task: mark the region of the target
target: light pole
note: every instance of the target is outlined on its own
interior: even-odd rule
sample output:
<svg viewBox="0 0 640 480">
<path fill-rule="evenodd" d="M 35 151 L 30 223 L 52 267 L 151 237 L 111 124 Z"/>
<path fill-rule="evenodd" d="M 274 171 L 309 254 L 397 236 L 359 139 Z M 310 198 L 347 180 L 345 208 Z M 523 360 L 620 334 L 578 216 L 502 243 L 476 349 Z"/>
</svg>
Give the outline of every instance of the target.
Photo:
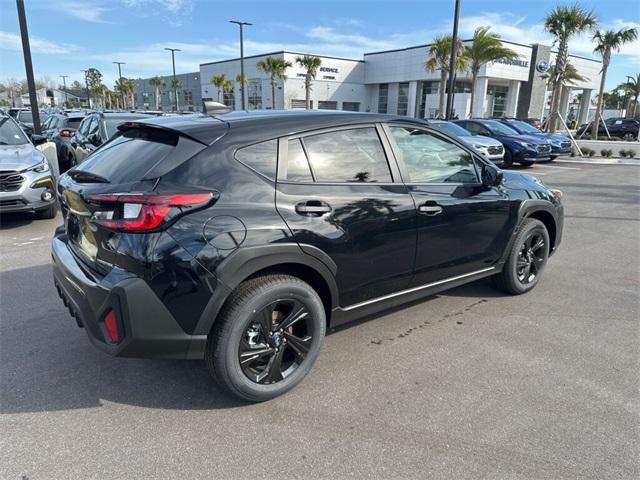
<svg viewBox="0 0 640 480">
<path fill-rule="evenodd" d="M 84 73 L 85 85 L 87 97 L 87 104 L 88 108 L 91 108 L 91 102 L 88 84 L 87 75 L 88 70 L 82 70 L 80 71 Z"/>
<path fill-rule="evenodd" d="M 178 104 L 177 87 L 175 69 L 175 52 L 177 51 L 181 51 L 180 49 L 174 48 L 165 48 L 165 50 L 171 51 L 172 60 L 173 76 L 173 82 L 174 98 L 174 102 L 176 113 L 178 110 Z"/>
<path fill-rule="evenodd" d="M 244 63 L 243 38 L 243 27 L 246 25 L 252 25 L 251 23 L 240 21 L 234 20 L 230 20 L 230 23 L 238 24 L 240 35 L 240 60 L 241 74 L 240 72 L 241 80 L 241 109 L 246 110 L 245 94 L 246 84 L 245 86 Z"/>
<path fill-rule="evenodd" d="M 23 51 L 28 88 L 34 127 L 34 134 L 41 134 L 41 127 L 39 115 L 39 109 L 36 92 L 31 55 L 27 24 L 24 4 L 24 0 L 16 0 Z"/>
<path fill-rule="evenodd" d="M 66 78 L 68 78 L 68 76 L 66 75 L 60 75 L 60 76 L 63 80 L 63 86 L 65 94 L 65 108 L 68 108 L 68 95 L 66 85 Z"/>
<path fill-rule="evenodd" d="M 123 108 L 125 108 L 124 105 L 124 94 L 122 82 L 121 65 L 127 64 L 124 62 L 118 62 L 114 61 L 113 64 L 117 64 L 118 68 L 118 72 L 119 76 L 118 75 L 119 87 L 120 87 L 123 98 Z"/>
<path fill-rule="evenodd" d="M 446 111 L 446 119 L 450 121 L 452 114 L 454 93 L 455 79 L 457 48 L 458 26 L 460 4 L 460 0 L 455 0 L 455 8 L 453 28 L 451 52 L 449 70 L 449 81 Z"/>
</svg>

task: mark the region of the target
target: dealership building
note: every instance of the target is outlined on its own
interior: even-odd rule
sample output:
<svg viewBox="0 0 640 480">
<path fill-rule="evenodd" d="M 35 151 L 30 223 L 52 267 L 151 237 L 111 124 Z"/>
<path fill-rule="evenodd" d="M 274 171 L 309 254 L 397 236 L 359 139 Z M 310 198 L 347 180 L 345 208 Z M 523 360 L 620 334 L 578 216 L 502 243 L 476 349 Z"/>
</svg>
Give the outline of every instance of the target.
<svg viewBox="0 0 640 480">
<path fill-rule="evenodd" d="M 312 85 L 311 108 L 386 113 L 421 118 L 436 118 L 439 113 L 439 71 L 430 72 L 425 69 L 429 44 L 400 49 L 365 53 L 362 60 L 320 56 L 322 64 Z M 527 45 L 504 41 L 505 46 L 521 55 L 515 60 L 500 60 L 482 66 L 476 84 L 474 117 L 503 116 L 543 118 L 550 94 L 546 84 L 546 71 L 555 61 L 556 53 L 548 46 L 539 44 Z M 275 104 L 276 109 L 305 108 L 304 68 L 296 64 L 295 59 L 300 53 L 280 51 L 260 55 L 245 57 L 245 76 L 247 80 L 247 109 L 269 109 Z M 588 118 L 592 95 L 599 85 L 601 61 L 570 55 L 568 60 L 585 80 L 564 88 L 561 97 L 561 114 L 582 123 Z M 235 59 L 200 64 L 202 98 L 220 101 L 235 109 L 241 109 L 240 86 L 236 80 L 240 71 L 240 60 Z M 457 72 L 454 93 L 454 114 L 461 118 L 469 116 L 471 104 L 471 72 Z M 257 68 L 256 64 L 268 56 L 285 59 L 294 65 L 287 70 L 287 79 L 277 81 L 274 103 L 269 76 Z M 212 84 L 212 77 L 223 74 L 234 83 L 231 91 L 221 91 Z"/>
</svg>

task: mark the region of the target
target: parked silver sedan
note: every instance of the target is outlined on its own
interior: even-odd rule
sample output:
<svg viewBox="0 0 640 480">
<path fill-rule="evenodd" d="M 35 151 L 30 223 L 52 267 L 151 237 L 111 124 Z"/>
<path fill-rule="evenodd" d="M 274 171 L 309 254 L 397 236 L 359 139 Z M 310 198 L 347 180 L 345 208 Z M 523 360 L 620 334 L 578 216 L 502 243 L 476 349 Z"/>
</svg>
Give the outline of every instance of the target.
<svg viewBox="0 0 640 480">
<path fill-rule="evenodd" d="M 504 155 L 504 147 L 501 142 L 493 138 L 477 135 L 473 135 L 468 131 L 454 123 L 442 120 L 430 120 L 429 124 L 447 133 L 455 136 L 465 143 L 473 148 L 486 158 L 496 163 L 502 163 Z"/>
</svg>

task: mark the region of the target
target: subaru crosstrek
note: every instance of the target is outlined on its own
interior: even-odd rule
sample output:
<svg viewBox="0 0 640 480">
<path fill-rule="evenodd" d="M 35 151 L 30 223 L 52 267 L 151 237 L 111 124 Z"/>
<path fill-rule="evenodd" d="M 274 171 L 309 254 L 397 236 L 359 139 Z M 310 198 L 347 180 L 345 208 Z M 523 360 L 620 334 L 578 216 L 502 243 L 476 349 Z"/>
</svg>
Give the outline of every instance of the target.
<svg viewBox="0 0 640 480">
<path fill-rule="evenodd" d="M 507 118 L 495 119 L 508 126 L 522 135 L 536 136 L 542 140 L 548 141 L 551 145 L 551 152 L 550 159 L 553 160 L 559 156 L 562 155 L 570 154 L 572 149 L 571 139 L 565 135 L 544 132 L 537 128 L 522 120 Z"/>
<path fill-rule="evenodd" d="M 365 113 L 271 111 L 167 117 L 124 123 L 116 136 L 61 177 L 58 190 L 65 221 L 52 240 L 53 273 L 58 293 L 94 345 L 113 356 L 205 359 L 212 376 L 229 391 L 245 400 L 264 401 L 287 391 L 303 379 L 317 359 L 326 329 L 490 275 L 498 288 L 511 294 L 525 294 L 539 282 L 550 254 L 559 247 L 563 224 L 562 195 L 531 176 L 502 171 L 461 142 L 417 119 Z"/>
<path fill-rule="evenodd" d="M 505 148 L 503 166 L 508 167 L 517 162 L 523 166 L 531 166 L 534 162 L 547 161 L 551 160 L 552 147 L 548 140 L 542 139 L 538 136 L 526 135 L 522 135 L 515 130 L 504 124 L 495 120 L 474 119 L 470 120 L 457 120 L 454 122 L 475 135 L 491 137 L 501 142 Z"/>
</svg>

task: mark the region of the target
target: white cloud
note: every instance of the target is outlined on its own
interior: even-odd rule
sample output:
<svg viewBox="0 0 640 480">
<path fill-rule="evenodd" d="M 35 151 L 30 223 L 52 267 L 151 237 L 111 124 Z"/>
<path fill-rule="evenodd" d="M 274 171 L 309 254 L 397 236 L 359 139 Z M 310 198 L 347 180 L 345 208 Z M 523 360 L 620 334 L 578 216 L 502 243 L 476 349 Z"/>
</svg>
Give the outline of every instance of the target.
<svg viewBox="0 0 640 480">
<path fill-rule="evenodd" d="M 35 37 L 30 35 L 29 37 L 31 50 L 33 53 L 54 54 L 67 54 L 78 50 L 78 47 L 70 44 L 57 43 L 40 37 Z M 22 45 L 20 35 L 2 31 L 0 34 L 0 48 L 8 50 L 22 51 Z"/>
<path fill-rule="evenodd" d="M 55 10 L 58 14 L 61 12 L 77 19 L 93 23 L 112 23 L 111 19 L 106 18 L 113 10 L 113 9 L 95 4 L 89 4 L 78 1 L 70 0 L 54 2 L 51 6 L 55 6 Z"/>
<path fill-rule="evenodd" d="M 125 8 L 136 9 L 136 14 L 142 17 L 157 17 L 166 23 L 175 26 L 181 26 L 188 17 L 190 17 L 194 9 L 194 0 L 121 0 Z"/>
</svg>

